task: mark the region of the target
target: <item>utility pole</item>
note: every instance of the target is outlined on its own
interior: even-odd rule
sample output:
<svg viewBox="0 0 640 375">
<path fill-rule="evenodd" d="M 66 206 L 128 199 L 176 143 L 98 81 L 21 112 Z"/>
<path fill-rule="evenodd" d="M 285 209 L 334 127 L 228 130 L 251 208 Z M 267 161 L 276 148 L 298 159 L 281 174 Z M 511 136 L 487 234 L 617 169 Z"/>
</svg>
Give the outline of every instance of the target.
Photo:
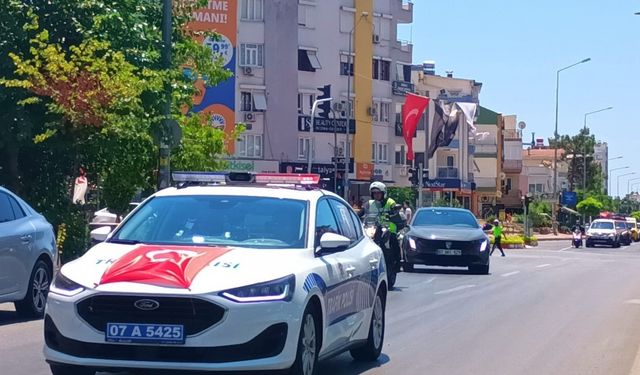
<svg viewBox="0 0 640 375">
<path fill-rule="evenodd" d="M 158 183 L 158 188 L 163 189 L 170 186 L 170 165 L 171 151 L 168 140 L 170 132 L 172 93 L 171 82 L 166 81 L 164 86 L 165 94 L 164 102 L 162 106 L 162 129 L 160 143 Z M 171 53 L 172 43 L 171 39 L 172 31 L 172 0 L 163 0 L 162 33 L 163 44 L 162 51 L 162 67 L 167 71 L 171 69 Z"/>
<path fill-rule="evenodd" d="M 418 177 L 418 204 L 415 209 L 420 208 L 423 206 L 423 181 L 424 183 L 423 174 L 423 164 L 421 163 L 419 164 Z"/>
</svg>

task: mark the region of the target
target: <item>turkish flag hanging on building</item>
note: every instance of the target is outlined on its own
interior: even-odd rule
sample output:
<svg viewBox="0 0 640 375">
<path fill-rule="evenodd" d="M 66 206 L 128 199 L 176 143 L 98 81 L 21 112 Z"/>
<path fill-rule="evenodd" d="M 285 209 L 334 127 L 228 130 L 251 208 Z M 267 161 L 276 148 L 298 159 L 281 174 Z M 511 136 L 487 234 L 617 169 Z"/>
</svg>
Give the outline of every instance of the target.
<svg viewBox="0 0 640 375">
<path fill-rule="evenodd" d="M 429 98 L 409 93 L 407 93 L 402 115 L 403 119 L 402 127 L 403 129 L 403 136 L 408 147 L 407 156 L 407 160 L 414 160 L 413 141 L 414 134 L 416 133 L 418 122 L 425 111 L 429 103 Z"/>
</svg>

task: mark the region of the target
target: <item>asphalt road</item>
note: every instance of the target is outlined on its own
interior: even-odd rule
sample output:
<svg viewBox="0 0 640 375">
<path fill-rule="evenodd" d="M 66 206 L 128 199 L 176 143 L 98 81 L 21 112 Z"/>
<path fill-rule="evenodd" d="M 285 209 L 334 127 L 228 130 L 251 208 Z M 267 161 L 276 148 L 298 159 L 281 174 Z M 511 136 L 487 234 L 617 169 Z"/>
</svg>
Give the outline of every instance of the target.
<svg viewBox="0 0 640 375">
<path fill-rule="evenodd" d="M 478 374 L 600 374 L 615 375 L 640 374 L 640 360 L 636 361 L 640 345 L 640 244 L 620 249 L 568 249 L 569 242 L 544 243 L 537 249 L 508 251 L 505 258 L 493 256 L 490 276 L 469 275 L 466 271 L 450 269 L 419 269 L 414 274 L 400 274 L 396 290 L 390 293 L 387 314 L 387 332 L 383 358 L 375 365 L 354 363 L 347 354 L 321 364 L 320 374 L 342 375 L 351 374 L 425 374 L 435 375 Z M 0 305 L 0 373 L 8 375 L 49 375 L 48 369 L 42 358 L 42 321 L 18 321 L 10 305 Z"/>
</svg>

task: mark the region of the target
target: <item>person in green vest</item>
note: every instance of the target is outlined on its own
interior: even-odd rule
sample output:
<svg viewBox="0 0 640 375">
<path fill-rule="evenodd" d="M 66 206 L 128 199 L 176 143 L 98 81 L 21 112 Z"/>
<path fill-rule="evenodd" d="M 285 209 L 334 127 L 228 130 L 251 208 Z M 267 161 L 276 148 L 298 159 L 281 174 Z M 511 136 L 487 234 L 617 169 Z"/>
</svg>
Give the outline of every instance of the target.
<svg viewBox="0 0 640 375">
<path fill-rule="evenodd" d="M 366 202 L 360 213 L 361 217 L 373 215 L 378 217 L 381 224 L 386 226 L 390 233 L 389 245 L 399 264 L 400 256 L 400 248 L 397 236 L 398 230 L 402 228 L 405 224 L 404 215 L 401 215 L 398 208 L 395 200 L 387 196 L 387 189 L 384 183 L 376 181 L 371 184 L 369 190 L 372 199 Z"/>
<path fill-rule="evenodd" d="M 500 251 L 503 257 L 505 257 L 505 254 L 501 245 L 501 242 L 503 235 L 506 239 L 506 236 L 503 232 L 503 228 L 500 223 L 499 220 L 495 219 L 493 227 L 492 230 L 494 238 L 494 243 L 490 254 L 491 256 L 497 247 Z"/>
</svg>

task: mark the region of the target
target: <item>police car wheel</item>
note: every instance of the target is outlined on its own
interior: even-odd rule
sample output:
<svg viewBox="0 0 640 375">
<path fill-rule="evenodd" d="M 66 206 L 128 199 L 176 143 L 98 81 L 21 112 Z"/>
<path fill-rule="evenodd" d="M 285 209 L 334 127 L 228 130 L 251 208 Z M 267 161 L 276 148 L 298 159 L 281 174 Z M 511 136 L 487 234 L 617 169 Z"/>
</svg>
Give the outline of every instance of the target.
<svg viewBox="0 0 640 375">
<path fill-rule="evenodd" d="M 50 364 L 50 368 L 52 375 L 95 375 L 96 371 L 93 369 L 84 367 L 69 365 L 59 364 L 55 364 Z"/>
<path fill-rule="evenodd" d="M 313 375 L 317 374 L 318 355 L 321 343 L 320 338 L 321 326 L 315 310 L 312 306 L 307 306 L 303 315 L 298 344 L 298 348 L 295 361 L 289 372 L 290 375 Z"/>
<path fill-rule="evenodd" d="M 379 291 L 375 298 L 368 337 L 366 343 L 362 346 L 351 350 L 350 353 L 355 360 L 362 361 L 376 361 L 381 354 L 384 341 L 385 327 L 385 300 L 383 291 Z"/>
</svg>

